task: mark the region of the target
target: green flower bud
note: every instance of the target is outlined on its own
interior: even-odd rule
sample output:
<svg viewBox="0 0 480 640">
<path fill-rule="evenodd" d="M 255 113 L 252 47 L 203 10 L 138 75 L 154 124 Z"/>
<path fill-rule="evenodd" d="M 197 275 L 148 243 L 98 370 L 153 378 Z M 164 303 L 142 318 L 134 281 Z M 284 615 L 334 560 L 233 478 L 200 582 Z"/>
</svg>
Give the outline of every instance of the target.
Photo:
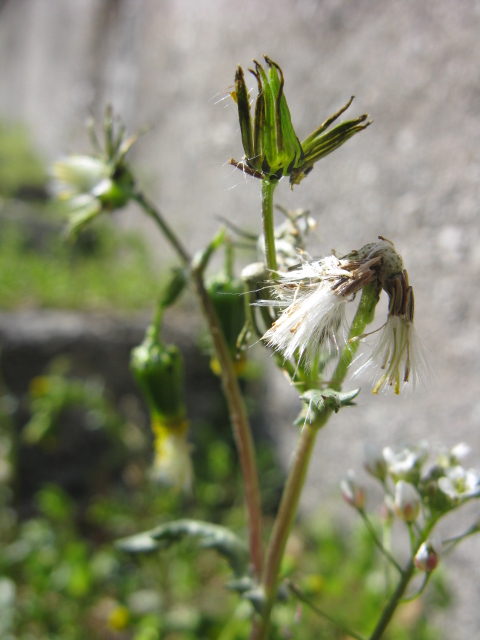
<svg viewBox="0 0 480 640">
<path fill-rule="evenodd" d="M 174 345 L 165 345 L 160 342 L 154 333 L 153 327 L 148 329 L 143 342 L 132 351 L 130 364 L 131 370 L 142 392 L 152 414 L 160 419 L 164 424 L 181 422 L 185 419 L 186 413 L 183 384 L 184 370 L 183 357 L 180 350 Z"/>
<path fill-rule="evenodd" d="M 370 123 L 366 122 L 368 115 L 363 115 L 355 120 L 344 122 L 327 132 L 328 127 L 350 106 L 353 98 L 341 109 L 327 120 L 300 144 L 292 124 L 289 108 L 283 92 L 284 80 L 281 68 L 266 56 L 267 71 L 255 60 L 255 70 L 250 70 L 257 79 L 258 90 L 253 121 L 251 116 L 249 97 L 242 68 L 238 67 L 235 76 L 235 91 L 231 94 L 238 106 L 239 121 L 245 157 L 241 163 L 231 159 L 230 163 L 248 174 L 262 179 L 277 180 L 284 176 L 289 176 L 291 185 L 298 184 L 312 169 L 315 162 L 324 157 L 340 146 L 356 133 L 366 128 Z"/>
<path fill-rule="evenodd" d="M 223 275 L 212 278 L 207 286 L 207 290 L 214 306 L 231 356 L 237 366 L 237 373 L 241 373 L 245 367 L 246 359 L 244 352 L 238 352 L 237 345 L 238 338 L 244 326 L 246 318 L 245 311 L 244 286 L 241 280 Z M 214 372 L 220 374 L 219 365 L 215 359 L 212 359 L 211 365 Z"/>
<path fill-rule="evenodd" d="M 93 140 L 97 153 L 93 155 L 74 155 L 58 161 L 52 166 L 52 173 L 55 181 L 54 186 L 60 200 L 65 202 L 70 217 L 69 224 L 71 232 L 76 232 L 88 222 L 104 211 L 110 212 L 125 206 L 133 196 L 135 181 L 125 162 L 125 155 L 139 136 L 134 136 L 125 139 L 123 125 L 118 125 L 118 131 L 115 131 L 112 113 L 107 109 L 104 127 L 105 144 L 103 150 L 92 132 Z"/>
</svg>

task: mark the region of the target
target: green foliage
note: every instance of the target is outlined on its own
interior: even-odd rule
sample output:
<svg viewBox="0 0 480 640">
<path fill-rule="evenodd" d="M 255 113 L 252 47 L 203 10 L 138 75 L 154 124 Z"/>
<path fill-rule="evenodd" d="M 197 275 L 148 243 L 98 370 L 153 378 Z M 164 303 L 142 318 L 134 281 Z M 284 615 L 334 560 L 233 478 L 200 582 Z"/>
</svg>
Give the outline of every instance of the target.
<svg viewBox="0 0 480 640">
<path fill-rule="evenodd" d="M 20 195 L 23 191 L 44 188 L 46 181 L 46 171 L 42 161 L 33 149 L 28 133 L 24 127 L 18 124 L 0 122 L 0 196 L 9 197 Z"/>
<path fill-rule="evenodd" d="M 153 267 L 143 242 L 136 235 L 119 233 L 107 223 L 98 223 L 84 234 L 77 243 L 68 242 L 59 235 L 59 225 L 54 225 L 54 233 L 46 233 L 40 247 L 38 243 L 38 224 L 30 217 L 21 224 L 5 221 L 1 224 L 0 243 L 0 309 L 9 310 L 28 307 L 41 307 L 98 310 L 113 309 L 132 311 L 151 307 L 154 303 L 159 286 L 158 275 L 153 273 Z M 46 218 L 37 210 L 39 220 Z"/>
<path fill-rule="evenodd" d="M 13 508 L 12 492 L 0 492 L 3 505 L 0 532 L 4 544 L 0 550 L 0 637 L 22 640 L 110 640 L 192 640 L 197 639 L 244 640 L 248 635 L 251 604 L 238 596 L 246 588 L 232 582 L 233 574 L 229 564 L 208 546 L 223 548 L 225 526 L 236 533 L 237 538 L 245 539 L 241 486 L 229 434 L 218 434 L 211 425 L 202 424 L 193 457 L 196 475 L 195 494 L 193 498 L 153 485 L 147 476 L 150 454 L 147 439 L 132 449 L 123 473 L 124 486 L 112 484 L 78 503 L 59 486 L 49 484 L 39 488 L 30 517 L 24 520 Z M 283 576 L 292 579 L 312 603 L 352 626 L 367 631 L 373 626 L 384 599 L 378 554 L 370 538 L 362 529 L 349 536 L 325 517 L 294 530 L 282 568 Z M 304 604 L 299 608 L 296 597 L 283 590 L 287 600 L 280 602 L 274 613 L 274 639 L 279 640 L 294 636 L 307 640 L 339 640 L 346 636 Z M 155 539 L 171 533 L 173 520 L 187 523 L 173 535 L 178 544 L 144 555 L 126 554 L 115 548 L 115 540 L 156 528 Z M 430 640 L 439 638 L 424 621 L 424 607 L 409 605 L 409 615 L 399 619 L 387 637 L 391 640 Z M 259 458 L 266 495 L 272 495 L 280 480 L 269 447 L 260 447 Z M 197 532 L 204 545 L 183 535 L 190 525 L 183 518 L 187 508 L 192 517 L 219 523 Z M 37 393 L 57 380 L 59 391 L 70 388 L 69 381 L 60 382 L 58 372 L 36 382 Z M 430 606 L 444 606 L 446 602 L 441 591 L 429 589 Z M 125 427 L 112 429 L 112 437 L 126 442 Z M 14 465 L 13 449 L 4 446 L 2 450 Z M 82 396 L 86 411 L 90 410 L 89 398 Z M 119 424 L 123 418 L 116 413 L 114 423 Z M 3 410 L 2 425 L 8 423 Z"/>
</svg>

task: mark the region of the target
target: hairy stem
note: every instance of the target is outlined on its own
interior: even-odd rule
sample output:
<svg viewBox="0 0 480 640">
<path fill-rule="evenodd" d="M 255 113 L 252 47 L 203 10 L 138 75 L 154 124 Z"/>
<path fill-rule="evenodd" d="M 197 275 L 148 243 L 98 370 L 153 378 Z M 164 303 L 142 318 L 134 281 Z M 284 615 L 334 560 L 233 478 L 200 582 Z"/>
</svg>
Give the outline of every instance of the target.
<svg viewBox="0 0 480 640">
<path fill-rule="evenodd" d="M 216 356 L 221 367 L 221 380 L 227 402 L 244 482 L 245 498 L 248 520 L 250 556 L 254 571 L 257 577 L 261 576 L 263 554 L 262 549 L 262 533 L 261 529 L 262 519 L 259 482 L 253 440 L 245 406 L 233 365 L 214 306 L 205 288 L 201 269 L 192 269 L 191 274 L 201 306 L 209 328 Z M 135 199 L 145 212 L 155 220 L 164 235 L 185 265 L 191 269 L 191 258 L 176 235 L 156 208 L 148 202 L 142 194 L 136 194 Z"/>
</svg>

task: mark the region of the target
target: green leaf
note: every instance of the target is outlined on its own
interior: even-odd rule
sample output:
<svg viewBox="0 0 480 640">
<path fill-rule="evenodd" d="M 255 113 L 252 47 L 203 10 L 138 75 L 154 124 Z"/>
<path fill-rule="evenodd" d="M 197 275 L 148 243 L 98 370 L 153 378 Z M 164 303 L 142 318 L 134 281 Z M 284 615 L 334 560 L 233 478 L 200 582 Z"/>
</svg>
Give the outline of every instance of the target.
<svg viewBox="0 0 480 640">
<path fill-rule="evenodd" d="M 124 551 L 132 553 L 148 553 L 165 547 L 187 536 L 199 538 L 201 547 L 215 550 L 221 555 L 226 558 L 236 576 L 241 576 L 247 573 L 249 564 L 249 554 L 246 544 L 228 529 L 224 527 L 206 522 L 185 519 L 164 524 L 150 531 L 117 541 L 117 546 Z"/>
</svg>

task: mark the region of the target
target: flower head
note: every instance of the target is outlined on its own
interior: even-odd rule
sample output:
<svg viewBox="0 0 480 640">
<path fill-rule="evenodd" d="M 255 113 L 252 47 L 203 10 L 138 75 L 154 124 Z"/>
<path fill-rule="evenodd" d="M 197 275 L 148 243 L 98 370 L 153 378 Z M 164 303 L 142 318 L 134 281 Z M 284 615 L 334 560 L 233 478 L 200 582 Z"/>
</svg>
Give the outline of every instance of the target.
<svg viewBox="0 0 480 640">
<path fill-rule="evenodd" d="M 93 143 L 97 151 L 97 155 L 72 155 L 54 163 L 52 171 L 55 180 L 54 189 L 59 199 L 66 203 L 70 218 L 70 231 L 75 232 L 103 211 L 112 211 L 126 205 L 132 196 L 134 184 L 134 180 L 125 162 L 125 155 L 139 136 L 124 137 L 125 129 L 121 124 L 115 132 L 112 110 L 107 108 L 104 124 L 105 144 L 103 150 L 91 129 Z"/>
<path fill-rule="evenodd" d="M 374 477 L 383 481 L 387 474 L 387 464 L 383 454 L 382 448 L 378 445 L 371 443 L 366 443 L 364 447 L 364 455 L 365 459 L 364 466 L 367 471 Z"/>
<path fill-rule="evenodd" d="M 306 250 L 306 237 L 310 231 L 316 228 L 316 222 L 310 215 L 308 210 L 303 209 L 290 211 L 279 206 L 276 207 L 288 218 L 285 222 L 274 228 L 276 254 L 278 269 L 281 271 L 286 271 L 298 265 L 299 261 L 299 256 Z M 265 239 L 263 233 L 258 239 L 257 245 L 260 258 L 265 262 Z"/>
<path fill-rule="evenodd" d="M 395 481 L 402 480 L 410 482 L 417 482 L 420 477 L 421 471 L 421 467 L 427 458 L 429 447 L 428 443 L 421 441 L 418 445 L 404 448 L 401 452 L 396 453 L 389 447 L 383 448 L 383 456 L 387 465 L 388 472 Z"/>
<path fill-rule="evenodd" d="M 382 239 L 380 242 L 367 245 L 341 258 L 332 255 L 315 262 L 302 262 L 298 268 L 278 273 L 278 279 L 272 287 L 274 300 L 265 301 L 265 304 L 276 306 L 283 310 L 281 315 L 264 335 L 265 342 L 288 359 L 297 353 L 300 361 L 302 358 L 307 369 L 312 369 L 320 352 L 338 350 L 343 334 L 346 306 L 356 293 L 369 284 L 377 282 L 380 287 L 381 277 L 385 269 L 386 256 L 390 256 L 393 250 L 390 243 Z"/>
<path fill-rule="evenodd" d="M 290 113 L 283 90 L 284 80 L 282 71 L 278 64 L 265 55 L 266 71 L 258 62 L 254 61 L 255 68 L 250 70 L 257 80 L 258 92 L 253 120 L 250 111 L 250 102 L 242 68 L 238 67 L 235 76 L 235 91 L 231 94 L 237 104 L 240 126 L 245 157 L 242 162 L 230 161 L 230 163 L 251 175 L 262 179 L 277 180 L 284 176 L 290 176 L 291 185 L 298 184 L 312 169 L 315 162 L 332 152 L 355 134 L 368 126 L 367 115 L 363 115 L 355 120 L 343 122 L 327 132 L 329 128 L 351 104 L 353 98 L 341 109 L 327 120 L 300 144 L 292 124 Z"/>
<path fill-rule="evenodd" d="M 413 389 L 426 373 L 429 367 L 425 351 L 418 338 L 413 324 L 414 316 L 414 296 L 413 289 L 409 284 L 407 271 L 403 267 L 403 261 L 392 245 L 386 250 L 382 249 L 382 263 L 378 271 L 378 277 L 382 287 L 389 297 L 389 303 L 387 320 L 381 331 L 380 336 L 371 356 L 358 370 L 357 374 L 373 367 L 377 371 L 379 366 L 381 371 L 380 375 L 375 374 L 373 393 L 377 394 L 381 390 L 387 387 L 393 387 L 395 393 L 399 394 L 402 383 L 411 383 Z"/>
<path fill-rule="evenodd" d="M 462 501 L 476 497 L 480 497 L 480 476 L 476 470 L 472 469 L 466 470 L 462 466 L 458 465 L 446 469 L 444 477 L 439 478 L 438 485 L 441 491 L 453 501 Z"/>
</svg>

